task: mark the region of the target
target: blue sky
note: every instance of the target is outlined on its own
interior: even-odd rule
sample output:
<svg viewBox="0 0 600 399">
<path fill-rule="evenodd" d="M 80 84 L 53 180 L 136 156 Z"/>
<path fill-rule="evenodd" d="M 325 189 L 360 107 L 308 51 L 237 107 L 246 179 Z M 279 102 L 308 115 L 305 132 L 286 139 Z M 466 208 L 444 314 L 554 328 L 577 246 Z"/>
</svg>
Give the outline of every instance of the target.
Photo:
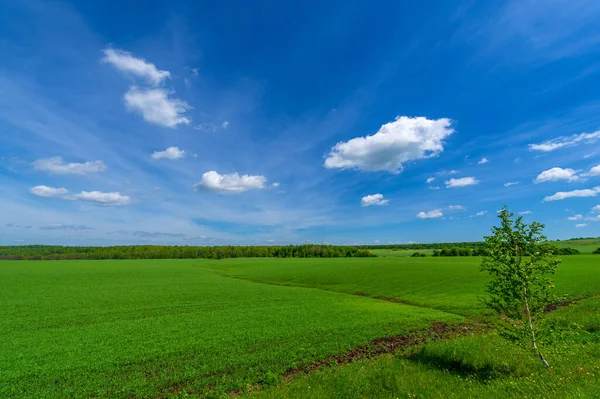
<svg viewBox="0 0 600 399">
<path fill-rule="evenodd" d="M 49 244 L 94 245 L 145 243 L 204 245 L 316 243 L 355 244 L 480 240 L 496 222 L 496 212 L 504 203 L 526 219 L 545 222 L 547 236 L 560 239 L 600 234 L 600 3 L 596 0 L 427 1 L 423 2 L 309 1 L 291 3 L 278 1 L 64 2 L 4 0 L 0 21 L 0 244 Z"/>
</svg>

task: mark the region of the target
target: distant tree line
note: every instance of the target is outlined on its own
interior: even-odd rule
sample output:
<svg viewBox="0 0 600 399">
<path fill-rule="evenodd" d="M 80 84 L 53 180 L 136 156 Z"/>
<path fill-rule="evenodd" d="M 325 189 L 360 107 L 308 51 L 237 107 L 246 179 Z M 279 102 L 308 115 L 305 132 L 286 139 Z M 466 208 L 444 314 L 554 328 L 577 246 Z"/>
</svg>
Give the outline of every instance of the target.
<svg viewBox="0 0 600 399">
<path fill-rule="evenodd" d="M 440 256 L 444 257 L 469 256 L 489 256 L 490 254 L 488 248 L 482 246 L 473 249 L 468 247 L 459 247 L 443 248 L 440 250 L 433 250 L 432 256 L 436 257 Z M 572 248 L 557 248 L 554 253 L 556 255 L 577 255 L 581 254 L 579 250 Z M 528 254 L 522 254 L 526 256 L 530 254 Z M 414 257 L 418 255 L 413 254 Z"/>
<path fill-rule="evenodd" d="M 372 249 L 376 249 L 405 250 L 431 250 L 438 249 L 436 250 L 455 248 L 469 248 L 474 249 L 486 246 L 484 242 L 457 242 L 455 243 L 423 243 L 401 244 L 373 245 L 362 245 L 361 248 Z"/>
<path fill-rule="evenodd" d="M 352 257 L 375 257 L 368 249 L 352 246 L 310 245 L 286 246 L 160 246 L 146 245 L 94 247 L 29 245 L 30 246 L 8 246 L 0 247 L 0 260 L 54 260 L 131 259 L 192 259 L 196 258 L 213 259 L 243 258 L 254 257 L 292 258 L 329 258 Z"/>
</svg>

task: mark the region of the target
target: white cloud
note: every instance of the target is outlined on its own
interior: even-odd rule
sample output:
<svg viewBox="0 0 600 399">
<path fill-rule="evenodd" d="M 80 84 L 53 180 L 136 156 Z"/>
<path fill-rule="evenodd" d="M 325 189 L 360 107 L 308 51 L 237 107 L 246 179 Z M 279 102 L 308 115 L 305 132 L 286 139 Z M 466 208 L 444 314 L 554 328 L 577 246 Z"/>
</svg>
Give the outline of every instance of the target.
<svg viewBox="0 0 600 399">
<path fill-rule="evenodd" d="M 582 223 L 580 224 L 576 224 L 575 227 L 580 228 L 586 227 L 587 225 L 586 223 Z"/>
<path fill-rule="evenodd" d="M 436 209 L 426 212 L 419 212 L 416 216 L 416 217 L 421 219 L 438 218 L 443 217 L 443 214 L 441 209 Z"/>
<path fill-rule="evenodd" d="M 196 188 L 223 193 L 239 193 L 254 189 L 259 189 L 263 188 L 267 180 L 264 176 L 243 175 L 241 176 L 237 173 L 221 175 L 215 171 L 210 171 L 205 173 L 204 173 L 200 181 L 196 184 Z"/>
<path fill-rule="evenodd" d="M 546 196 L 543 201 L 548 201 L 563 200 L 567 198 L 576 197 L 593 197 L 597 195 L 600 191 L 600 186 L 592 189 L 575 190 L 567 192 L 558 192 L 551 196 Z"/>
<path fill-rule="evenodd" d="M 274 188 L 278 188 L 280 185 L 280 183 L 279 182 L 276 182 L 272 183 L 272 185 Z"/>
<path fill-rule="evenodd" d="M 229 121 L 224 121 L 221 126 L 222 126 L 223 129 L 227 129 L 230 123 Z"/>
<path fill-rule="evenodd" d="M 471 217 L 476 217 L 483 216 L 489 212 L 487 211 L 480 211 L 475 214 L 470 216 Z"/>
<path fill-rule="evenodd" d="M 46 159 L 40 159 L 33 162 L 34 169 L 37 170 L 47 172 L 54 174 L 69 174 L 82 175 L 101 172 L 107 169 L 105 164 L 100 160 L 81 163 L 64 163 L 61 157 L 57 156 Z"/>
<path fill-rule="evenodd" d="M 129 73 L 145 79 L 150 83 L 157 86 L 165 79 L 170 77 L 170 72 L 166 71 L 158 70 L 155 65 L 141 58 L 137 58 L 127 51 L 110 49 L 103 50 L 105 56 L 102 61 L 109 63 L 122 72 Z"/>
<path fill-rule="evenodd" d="M 449 180 L 445 182 L 447 188 L 459 187 L 463 187 L 478 184 L 479 182 L 476 178 L 472 177 L 464 177 L 462 178 L 457 178 L 459 179 L 452 178 Z"/>
<path fill-rule="evenodd" d="M 591 168 L 585 175 L 586 176 L 600 176 L 600 164 Z"/>
<path fill-rule="evenodd" d="M 185 151 L 182 150 L 177 147 L 168 147 L 166 150 L 162 151 L 157 151 L 152 154 L 152 158 L 155 159 L 179 159 L 185 157 Z"/>
<path fill-rule="evenodd" d="M 383 195 L 378 193 L 378 194 L 367 195 L 367 196 L 362 197 L 361 201 L 361 205 L 362 207 L 373 206 L 381 206 L 389 204 L 389 200 L 383 198 Z"/>
<path fill-rule="evenodd" d="M 506 187 L 510 187 L 510 186 L 519 184 L 519 182 L 508 182 L 504 183 L 505 188 Z"/>
<path fill-rule="evenodd" d="M 484 157 L 477 163 L 480 164 L 484 164 L 489 162 L 489 160 L 485 157 Z"/>
<path fill-rule="evenodd" d="M 463 206 L 459 205 L 451 205 L 447 208 L 450 210 L 465 210 L 465 208 Z"/>
<path fill-rule="evenodd" d="M 600 212 L 600 205 L 597 205 L 592 208 L 592 212 Z"/>
<path fill-rule="evenodd" d="M 453 175 L 459 173 L 459 171 L 455 170 L 451 170 L 447 172 L 449 175 Z"/>
<path fill-rule="evenodd" d="M 433 182 L 434 180 L 435 182 L 435 178 L 433 177 L 431 177 L 429 178 L 425 181 L 429 184 Z"/>
<path fill-rule="evenodd" d="M 427 188 L 430 188 L 428 189 L 434 190 L 438 190 L 441 188 L 438 186 L 431 186 Z"/>
<path fill-rule="evenodd" d="M 332 169 L 336 168 L 343 169 L 354 168 L 365 171 L 387 171 L 393 173 L 397 173 L 403 170 L 403 164 L 409 161 L 433 157 L 437 155 L 443 151 L 443 140 L 455 131 L 450 128 L 451 120 L 444 118 L 435 120 L 431 120 L 424 117 L 414 117 L 398 116 L 395 121 L 385 124 L 373 136 L 358 137 L 345 142 L 339 142 L 331 150 L 325 161 L 324 167 Z"/>
<path fill-rule="evenodd" d="M 64 197 L 69 191 L 65 188 L 56 188 L 50 187 L 43 185 L 35 186 L 28 191 L 33 195 L 41 197 Z"/>
<path fill-rule="evenodd" d="M 131 198 L 128 196 L 122 195 L 118 192 L 84 191 L 82 191 L 67 198 L 71 200 L 78 200 L 94 202 L 105 205 L 126 205 L 131 203 Z"/>
<path fill-rule="evenodd" d="M 581 214 L 578 214 L 568 217 L 568 220 L 573 221 L 581 220 L 583 219 L 583 215 Z"/>
<path fill-rule="evenodd" d="M 548 152 L 556 150 L 565 147 L 575 146 L 576 145 L 583 142 L 588 143 L 592 143 L 600 139 L 600 130 L 590 133 L 586 133 L 576 134 L 569 136 L 563 136 L 537 144 L 530 144 L 529 146 L 530 150 Z"/>
<path fill-rule="evenodd" d="M 519 215 L 527 215 L 532 214 L 532 211 L 526 210 L 528 211 L 519 212 Z"/>
<path fill-rule="evenodd" d="M 145 90 L 132 86 L 125 95 L 125 101 L 128 108 L 133 111 L 140 113 L 147 122 L 173 128 L 180 124 L 190 124 L 190 119 L 182 114 L 191 108 L 185 101 L 178 99 L 169 97 L 169 93 L 166 89 L 158 88 Z"/>
<path fill-rule="evenodd" d="M 574 170 L 569 168 L 565 169 L 558 167 L 554 167 L 539 174 L 534 181 L 535 184 L 548 181 L 553 181 L 566 180 L 570 182 L 577 180 L 580 178 L 575 174 L 578 173 Z"/>
</svg>

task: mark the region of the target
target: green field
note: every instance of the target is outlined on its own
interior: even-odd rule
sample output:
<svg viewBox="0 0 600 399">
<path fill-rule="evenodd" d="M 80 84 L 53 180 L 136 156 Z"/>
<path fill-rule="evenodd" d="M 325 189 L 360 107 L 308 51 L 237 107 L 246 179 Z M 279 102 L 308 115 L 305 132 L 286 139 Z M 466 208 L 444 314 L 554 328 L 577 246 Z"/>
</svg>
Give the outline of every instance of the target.
<svg viewBox="0 0 600 399">
<path fill-rule="evenodd" d="M 259 394 L 269 397 L 405 397 L 413 391 L 420 397 L 436 397 L 445 389 L 456 390 L 454 397 L 501 392 L 510 381 L 520 381 L 527 388 L 530 370 L 539 370 L 528 355 L 522 360 L 491 333 L 490 339 L 474 336 L 426 345 L 416 356 L 383 356 L 338 367 L 331 367 L 286 381 L 280 375 L 288 370 L 364 345 L 375 339 L 425 328 L 435 321 L 462 322 L 483 312 L 478 300 L 486 277 L 478 271 L 478 258 L 429 258 L 299 259 L 165 260 L 95 261 L 20 261 L 0 262 L 0 398 L 145 398 L 168 397 L 226 397 L 228 391 L 251 392 L 262 386 Z M 580 325 L 573 344 L 567 348 L 562 341 L 555 343 L 556 351 L 548 354 L 560 370 L 553 376 L 545 375 L 547 385 L 556 388 L 563 368 L 568 372 L 583 367 L 577 378 L 556 393 L 561 398 L 573 388 L 586 395 L 599 375 L 600 355 L 600 324 L 597 298 L 552 313 L 557 322 Z M 600 292 L 600 256 L 566 256 L 556 277 L 557 291 L 577 297 L 593 297 Z M 470 378 L 472 391 L 465 382 L 469 377 L 434 365 L 456 352 L 467 369 L 490 368 L 499 347 L 508 364 L 496 380 L 498 392 L 487 381 Z M 531 396 L 537 392 L 524 389 Z"/>
</svg>

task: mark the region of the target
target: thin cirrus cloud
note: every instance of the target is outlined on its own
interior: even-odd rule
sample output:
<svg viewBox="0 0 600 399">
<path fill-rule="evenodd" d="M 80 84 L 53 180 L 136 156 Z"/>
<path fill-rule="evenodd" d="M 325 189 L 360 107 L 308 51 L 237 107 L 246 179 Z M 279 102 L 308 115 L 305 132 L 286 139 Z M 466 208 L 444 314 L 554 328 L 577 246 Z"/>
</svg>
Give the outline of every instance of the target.
<svg viewBox="0 0 600 399">
<path fill-rule="evenodd" d="M 562 200 L 569 198 L 578 197 L 593 197 L 597 196 L 600 191 L 600 186 L 590 189 L 586 189 L 576 190 L 565 192 L 558 192 L 551 196 L 547 196 L 544 198 L 544 202 Z"/>
<path fill-rule="evenodd" d="M 168 147 L 166 150 L 162 151 L 155 151 L 151 156 L 152 158 L 157 160 L 162 159 L 168 159 L 172 160 L 179 159 L 185 157 L 185 151 L 180 149 L 177 147 Z"/>
<path fill-rule="evenodd" d="M 569 136 L 564 136 L 558 137 L 554 139 L 548 140 L 538 144 L 529 144 L 529 149 L 535 151 L 549 152 L 563 148 L 567 147 L 571 147 L 577 145 L 581 143 L 593 143 L 600 139 L 600 129 L 592 133 L 586 133 L 576 134 Z"/>
<path fill-rule="evenodd" d="M 196 183 L 195 188 L 220 193 L 240 193 L 252 190 L 264 188 L 267 181 L 266 177 L 258 175 L 239 175 L 237 172 L 229 174 L 222 175 L 215 171 L 210 171 L 205 173 L 204 173 L 200 181 Z"/>
<path fill-rule="evenodd" d="M 439 218 L 443 217 L 443 213 L 441 209 L 436 209 L 426 212 L 419 212 L 416 216 L 417 218 L 422 219 L 426 219 Z"/>
<path fill-rule="evenodd" d="M 505 185 L 503 186 L 508 187 L 519 184 L 519 182 L 507 182 L 503 184 Z"/>
<path fill-rule="evenodd" d="M 154 64 L 146 61 L 145 59 L 135 57 L 129 52 L 121 50 L 108 48 L 103 50 L 104 56 L 103 61 L 110 64 L 120 71 L 140 77 L 144 79 L 154 86 L 159 85 L 164 80 L 170 77 L 170 71 L 158 70 Z"/>
<path fill-rule="evenodd" d="M 191 121 L 189 117 L 182 115 L 192 107 L 186 102 L 176 98 L 171 98 L 168 90 L 161 88 L 145 89 L 141 89 L 133 85 L 124 97 L 127 108 L 131 111 L 141 114 L 144 120 L 151 123 L 171 128 L 173 128 L 180 124 L 189 124 Z"/>
<path fill-rule="evenodd" d="M 465 208 L 463 206 L 459 205 L 451 205 L 447 208 L 450 210 L 465 210 Z"/>
<path fill-rule="evenodd" d="M 376 206 L 383 206 L 388 204 L 389 200 L 388 199 L 384 199 L 383 195 L 379 193 L 375 194 L 373 194 L 365 196 L 361 198 L 361 207 Z"/>
<path fill-rule="evenodd" d="M 532 211 L 526 210 L 528 211 L 525 211 L 519 212 L 519 215 L 523 215 L 521 216 L 532 214 Z"/>
<path fill-rule="evenodd" d="M 464 187 L 478 184 L 480 182 L 474 177 L 465 177 L 461 178 L 452 178 L 449 180 L 445 181 L 446 186 L 447 188 Z"/>
<path fill-rule="evenodd" d="M 565 180 L 569 182 L 575 181 L 579 179 L 575 170 L 568 168 L 564 169 L 559 167 L 554 167 L 550 169 L 542 172 L 538 175 L 534 181 L 535 184 L 539 183 L 551 181 L 558 181 Z"/>
<path fill-rule="evenodd" d="M 587 224 L 586 223 L 582 223 L 580 224 L 576 224 L 575 227 L 578 228 L 582 228 L 587 226 Z"/>
<path fill-rule="evenodd" d="M 39 186 L 35 186 L 29 190 L 30 194 L 41 197 L 48 198 L 59 198 L 65 200 L 71 200 L 75 201 L 78 200 L 92 202 L 104 205 L 113 205 L 117 206 L 130 204 L 132 201 L 130 197 L 116 192 L 86 191 L 81 191 L 80 193 L 69 195 L 69 191 L 65 188 L 55 188 L 43 185 Z"/>
<path fill-rule="evenodd" d="M 331 149 L 325 161 L 324 166 L 329 169 L 357 169 L 363 171 L 386 171 L 392 173 L 398 173 L 402 171 L 404 163 L 411 161 L 428 158 L 436 156 L 444 150 L 443 141 L 455 131 L 450 127 L 451 121 L 445 118 L 435 120 L 431 120 L 424 117 L 416 117 L 398 116 L 394 121 L 383 125 L 374 135 L 354 138 L 346 142 L 339 142 Z"/>
<path fill-rule="evenodd" d="M 474 214 L 469 216 L 469 218 L 480 217 L 485 215 L 489 212 L 487 211 L 480 211 Z"/>
<path fill-rule="evenodd" d="M 103 161 L 99 160 L 80 163 L 65 163 L 61 156 L 44 159 L 40 159 L 33 162 L 34 169 L 40 171 L 47 172 L 53 174 L 60 174 L 65 175 L 69 174 L 78 175 L 83 175 L 102 172 L 106 170 L 107 168 Z"/>
</svg>

